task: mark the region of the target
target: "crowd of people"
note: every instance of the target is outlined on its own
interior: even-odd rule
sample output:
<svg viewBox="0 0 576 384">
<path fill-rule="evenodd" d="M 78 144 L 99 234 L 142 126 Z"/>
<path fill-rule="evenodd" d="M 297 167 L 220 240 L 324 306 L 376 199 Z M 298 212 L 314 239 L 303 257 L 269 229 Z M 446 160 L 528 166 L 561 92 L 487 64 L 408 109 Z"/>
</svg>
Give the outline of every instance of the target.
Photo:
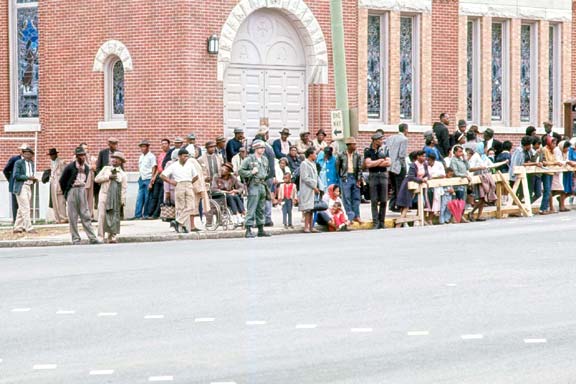
<svg viewBox="0 0 576 384">
<path fill-rule="evenodd" d="M 270 236 L 263 228 L 272 226 L 272 206 L 281 205 L 284 228 L 294 228 L 293 209 L 302 212 L 303 232 L 317 232 L 316 224 L 324 226 L 330 231 L 346 231 L 352 222 L 362 223 L 360 215 L 361 191 L 366 185 L 369 191 L 373 228 L 384 229 L 387 209 L 398 212 L 403 219 L 415 203 L 409 182 L 426 184 L 429 179 L 480 176 L 482 182 L 472 187 L 459 185 L 426 189 L 426 222 L 443 224 L 460 221 L 482 221 L 483 208 L 496 200 L 493 179 L 487 176 L 496 169 L 509 174 L 511 183 L 515 181 L 514 166 L 533 165 L 542 167 L 543 172 L 529 177 L 531 202 L 541 197 L 540 214 L 555 213 L 553 198 L 558 196 L 559 211 L 567 211 L 565 200 L 574 193 L 573 172 L 547 173 L 546 167 L 554 165 L 576 165 L 576 142 L 567 140 L 552 132 L 552 124 L 544 123 L 545 135 L 539 138 L 534 127 L 528 127 L 517 149 L 510 141 L 500 142 L 494 138 L 494 131 L 489 128 L 482 132 L 460 120 L 454 133 L 449 132 L 449 116 L 443 113 L 430 131 L 425 133 L 423 149 L 408 153 L 408 124 L 400 124 L 397 133 L 386 137 L 380 129 L 371 138 L 371 144 L 359 154 L 355 137 L 346 138 L 343 149 L 328 141 L 325 133 L 320 129 L 312 141 L 310 132 L 302 132 L 293 143 L 290 130 L 282 128 L 279 139 L 270 141 L 268 127 L 262 125 L 253 139 L 247 140 L 242 129 L 235 129 L 233 138 L 227 140 L 222 136 L 206 142 L 203 147 L 198 146 L 195 134 L 160 141 L 160 152 L 153 154 L 149 140 L 139 142 L 140 156 L 138 162 L 138 192 L 133 216 L 127 220 L 153 220 L 162 217 L 163 207 L 176 207 L 169 224 L 175 231 L 184 233 L 201 231 L 196 222 L 204 211 L 207 222 L 212 219 L 208 213 L 210 199 L 215 196 L 225 199 L 235 226 L 244 227 L 246 238 Z M 73 243 L 81 242 L 77 226 L 80 221 L 91 243 L 116 243 L 125 206 L 128 177 L 124 169 L 126 158 L 119 150 L 119 141 L 111 136 L 106 147 L 93 158 L 86 143 L 78 145 L 70 162 L 61 158 L 56 148 L 49 149 L 50 168 L 43 172 L 41 181 L 50 185 L 50 205 L 57 223 L 69 223 Z M 4 169 L 12 199 L 14 233 L 35 233 L 29 214 L 33 185 L 37 183 L 33 149 L 23 144 L 18 155 L 11 157 Z M 462 218 L 452 209 L 458 200 L 463 214 L 465 205 L 472 207 L 470 213 Z M 97 233 L 91 225 L 96 220 L 99 224 Z"/>
</svg>

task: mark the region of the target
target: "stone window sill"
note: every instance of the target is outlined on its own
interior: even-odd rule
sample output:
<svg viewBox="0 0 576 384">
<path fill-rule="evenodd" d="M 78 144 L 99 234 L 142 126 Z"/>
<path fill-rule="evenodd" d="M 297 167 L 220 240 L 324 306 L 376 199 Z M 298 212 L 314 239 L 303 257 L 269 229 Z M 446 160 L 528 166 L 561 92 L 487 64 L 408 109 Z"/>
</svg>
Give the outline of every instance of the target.
<svg viewBox="0 0 576 384">
<path fill-rule="evenodd" d="M 126 120 L 112 120 L 108 121 L 102 121 L 98 122 L 98 129 L 101 130 L 116 130 L 127 129 L 128 127 L 128 121 Z"/>
<path fill-rule="evenodd" d="M 9 124 L 4 126 L 4 131 L 7 132 L 40 132 L 41 130 L 41 124 L 37 123 L 16 123 L 14 124 Z"/>
</svg>

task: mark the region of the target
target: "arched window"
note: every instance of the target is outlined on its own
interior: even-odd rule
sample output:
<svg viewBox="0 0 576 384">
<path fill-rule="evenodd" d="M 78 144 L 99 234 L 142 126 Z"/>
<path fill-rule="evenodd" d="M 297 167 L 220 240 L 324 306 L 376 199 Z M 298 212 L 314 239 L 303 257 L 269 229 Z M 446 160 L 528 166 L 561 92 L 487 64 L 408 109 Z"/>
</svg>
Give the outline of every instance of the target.
<svg viewBox="0 0 576 384">
<path fill-rule="evenodd" d="M 9 15 L 11 28 L 9 32 L 10 48 L 10 85 L 11 93 L 10 102 L 11 106 L 10 125 L 5 126 L 6 131 L 40 131 L 39 116 L 39 45 L 38 2 L 34 0 L 9 0 Z"/>
<path fill-rule="evenodd" d="M 124 120 L 124 70 L 122 61 L 117 56 L 111 56 L 105 70 L 105 116 L 106 120 Z"/>
<path fill-rule="evenodd" d="M 125 115 L 125 106 L 126 102 L 125 95 L 126 86 L 125 77 L 125 72 L 132 70 L 132 60 L 127 48 L 120 42 L 115 40 L 111 40 L 104 43 L 99 50 L 94 61 L 93 71 L 104 72 L 104 119 L 98 123 L 99 129 L 127 129 L 127 121 Z"/>
</svg>

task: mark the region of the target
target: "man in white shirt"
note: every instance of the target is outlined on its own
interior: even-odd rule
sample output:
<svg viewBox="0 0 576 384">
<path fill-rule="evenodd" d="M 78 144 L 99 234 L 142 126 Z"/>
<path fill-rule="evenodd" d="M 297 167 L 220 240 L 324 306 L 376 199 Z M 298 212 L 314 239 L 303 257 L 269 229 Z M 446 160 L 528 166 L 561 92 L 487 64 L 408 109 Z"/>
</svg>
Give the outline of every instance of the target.
<svg viewBox="0 0 576 384">
<path fill-rule="evenodd" d="M 149 151 L 150 143 L 146 140 L 142 140 L 139 145 L 141 152 L 138 164 L 139 166 L 139 181 L 138 179 L 139 188 L 138 192 L 135 212 L 134 217 L 130 220 L 135 220 L 144 218 L 146 220 L 150 213 L 145 212 L 149 196 L 149 190 L 153 188 L 152 176 L 157 167 L 156 157 Z"/>
<path fill-rule="evenodd" d="M 193 213 L 195 204 L 195 195 L 193 187 L 193 183 L 198 180 L 198 175 L 193 164 L 189 159 L 189 152 L 185 149 L 178 150 L 178 161 L 174 162 L 163 171 L 160 176 L 165 182 L 175 186 L 176 220 L 171 221 L 171 225 L 177 232 L 186 233 L 190 231 L 199 231 L 195 226 Z"/>
</svg>

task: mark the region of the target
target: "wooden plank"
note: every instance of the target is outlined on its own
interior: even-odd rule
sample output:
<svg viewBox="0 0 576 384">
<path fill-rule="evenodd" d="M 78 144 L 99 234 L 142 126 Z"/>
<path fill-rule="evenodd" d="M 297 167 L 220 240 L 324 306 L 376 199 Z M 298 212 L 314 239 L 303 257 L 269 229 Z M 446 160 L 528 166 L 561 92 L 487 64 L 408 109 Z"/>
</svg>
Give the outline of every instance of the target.
<svg viewBox="0 0 576 384">
<path fill-rule="evenodd" d="M 559 173 L 572 171 L 576 171 L 576 168 L 571 167 L 567 165 L 563 166 L 548 166 L 544 167 L 530 166 L 518 166 L 514 167 L 514 174 L 520 174 L 524 172 L 528 174 L 539 173 Z"/>
<path fill-rule="evenodd" d="M 497 203 L 496 201 L 496 217 L 497 219 L 501 219 L 503 215 L 502 214 L 502 183 L 500 182 L 496 184 Z"/>
<path fill-rule="evenodd" d="M 524 206 L 527 212 L 529 212 L 529 216 L 532 216 L 532 205 L 530 193 L 529 189 L 528 178 L 527 174 L 525 171 L 520 175 L 521 179 L 522 187 L 524 198 Z"/>
<path fill-rule="evenodd" d="M 480 176 L 471 176 L 471 181 L 464 177 L 444 178 L 428 180 L 426 184 L 430 188 L 443 187 L 450 186 L 467 185 L 471 185 L 480 184 L 481 182 Z M 500 182 L 509 182 L 509 174 L 499 174 L 492 174 L 495 183 Z M 419 188 L 420 184 L 415 182 L 409 182 L 408 185 L 409 189 L 414 191 Z"/>
</svg>

